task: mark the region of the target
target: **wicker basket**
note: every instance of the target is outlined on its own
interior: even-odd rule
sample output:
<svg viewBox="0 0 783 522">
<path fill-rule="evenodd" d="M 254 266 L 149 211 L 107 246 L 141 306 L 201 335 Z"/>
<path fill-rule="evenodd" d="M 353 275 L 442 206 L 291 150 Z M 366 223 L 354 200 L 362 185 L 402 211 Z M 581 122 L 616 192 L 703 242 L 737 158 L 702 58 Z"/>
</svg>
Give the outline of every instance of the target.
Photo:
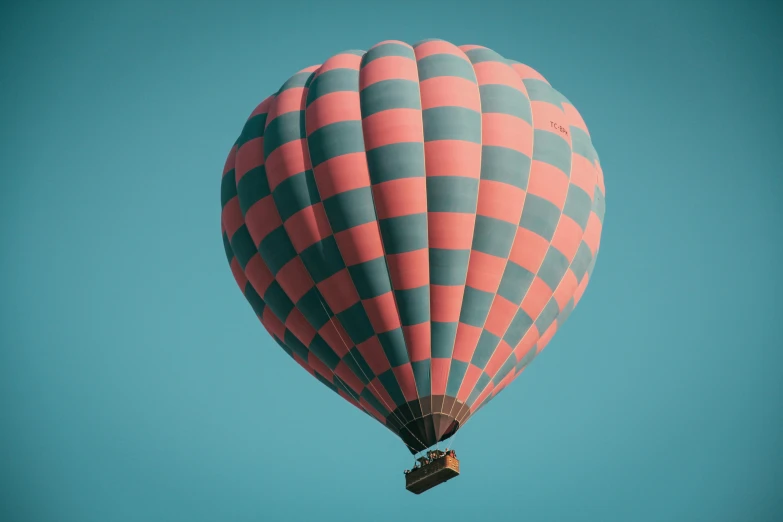
<svg viewBox="0 0 783 522">
<path fill-rule="evenodd" d="M 433 461 L 426 465 L 411 471 L 405 476 L 406 482 L 406 489 L 416 494 L 422 493 L 459 475 L 459 460 L 449 455 L 446 455 Z"/>
</svg>

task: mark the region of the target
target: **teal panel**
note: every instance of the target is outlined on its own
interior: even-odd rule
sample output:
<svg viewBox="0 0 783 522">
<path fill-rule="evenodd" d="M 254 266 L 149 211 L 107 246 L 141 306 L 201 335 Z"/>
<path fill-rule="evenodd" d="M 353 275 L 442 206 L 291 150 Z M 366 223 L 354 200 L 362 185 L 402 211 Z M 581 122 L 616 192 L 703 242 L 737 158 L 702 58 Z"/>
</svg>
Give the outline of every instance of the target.
<svg viewBox="0 0 783 522">
<path fill-rule="evenodd" d="M 427 212 L 449 212 L 475 214 L 477 206 L 479 180 L 460 176 L 432 176 L 426 178 L 427 194 Z"/>
<path fill-rule="evenodd" d="M 273 197 L 280 216 L 283 222 L 301 210 L 311 206 L 316 203 L 321 202 L 313 173 L 310 169 L 306 171 L 296 174 L 283 180 L 275 189 L 273 193 Z"/>
<path fill-rule="evenodd" d="M 392 291 L 391 284 L 385 258 L 381 257 L 349 267 L 348 266 L 349 273 L 358 293 L 360 299 L 371 299 L 385 294 Z"/>
<path fill-rule="evenodd" d="M 376 217 L 375 208 L 372 193 L 370 187 L 363 187 L 336 194 L 324 201 L 324 207 L 333 231 L 335 234 L 351 228 L 375 221 Z"/>
<path fill-rule="evenodd" d="M 475 72 L 470 62 L 458 56 L 450 54 L 434 54 L 418 60 L 417 64 L 419 75 L 419 81 L 422 82 L 431 78 L 447 76 L 462 78 L 476 83 L 476 79 Z"/>
<path fill-rule="evenodd" d="M 424 323 L 430 321 L 430 289 L 428 285 L 411 289 L 395 290 L 395 295 L 398 306 L 402 326 L 411 326 Z"/>
<path fill-rule="evenodd" d="M 429 252 L 430 280 L 431 284 L 445 286 L 457 286 L 465 284 L 467 268 L 469 262 L 470 250 L 457 250 L 430 248 Z"/>
<path fill-rule="evenodd" d="M 420 250 L 428 247 L 427 218 L 426 213 L 415 214 L 379 220 L 379 224 L 386 254 L 391 255 Z"/>
<path fill-rule="evenodd" d="M 498 84 L 487 84 L 479 87 L 481 100 L 481 107 L 482 113 L 498 113 L 514 116 L 532 124 L 532 113 L 530 103 L 527 97 L 520 91 L 510 86 Z"/>
<path fill-rule="evenodd" d="M 330 70 L 314 77 L 313 81 L 309 85 L 307 98 L 306 102 L 308 106 L 313 102 L 322 96 L 336 92 L 359 92 L 359 70 L 344 68 L 339 68 Z"/>
<path fill-rule="evenodd" d="M 482 148 L 481 169 L 481 179 L 485 179 L 505 183 L 526 190 L 528 185 L 529 177 L 531 166 L 531 158 L 524 154 L 510 148 L 484 145 Z"/>
<path fill-rule="evenodd" d="M 482 123 L 481 114 L 473 110 L 461 107 L 448 106 L 425 109 L 422 113 L 424 128 L 424 141 L 451 140 L 465 141 L 478 144 L 482 143 Z"/>
<path fill-rule="evenodd" d="M 314 168 L 330 159 L 347 154 L 364 152 L 365 148 L 362 125 L 361 121 L 342 121 L 326 125 L 312 132 L 307 140 L 311 162 Z"/>
<path fill-rule="evenodd" d="M 377 184 L 396 179 L 419 177 L 425 177 L 425 171 L 424 146 L 422 142 L 406 142 L 386 145 L 367 151 L 367 162 L 372 184 Z"/>
<path fill-rule="evenodd" d="M 551 132 L 544 130 L 536 129 L 534 132 L 534 142 L 533 159 L 556 167 L 570 177 L 572 157 L 572 152 L 568 142 L 559 136 Z"/>
<path fill-rule="evenodd" d="M 483 327 L 495 294 L 475 289 L 466 285 L 459 320 L 462 323 L 481 328 Z"/>
<path fill-rule="evenodd" d="M 378 339 L 391 366 L 394 368 L 410 362 L 406 348 L 403 332 L 401 328 L 397 328 L 387 332 L 378 333 Z"/>
<path fill-rule="evenodd" d="M 380 112 L 391 109 L 408 109 L 421 110 L 421 104 L 419 86 L 417 82 L 404 79 L 389 79 L 372 84 L 361 91 L 360 95 L 361 113 L 363 119 Z"/>
<path fill-rule="evenodd" d="M 456 337 L 456 333 L 458 326 L 458 322 L 447 322 L 431 321 L 431 349 L 433 358 L 451 358 Z"/>
<path fill-rule="evenodd" d="M 411 47 L 397 43 L 392 42 L 379 45 L 367 51 L 362 60 L 362 67 L 377 59 L 385 57 L 395 56 L 405 57 L 415 61 L 415 53 Z"/>
</svg>

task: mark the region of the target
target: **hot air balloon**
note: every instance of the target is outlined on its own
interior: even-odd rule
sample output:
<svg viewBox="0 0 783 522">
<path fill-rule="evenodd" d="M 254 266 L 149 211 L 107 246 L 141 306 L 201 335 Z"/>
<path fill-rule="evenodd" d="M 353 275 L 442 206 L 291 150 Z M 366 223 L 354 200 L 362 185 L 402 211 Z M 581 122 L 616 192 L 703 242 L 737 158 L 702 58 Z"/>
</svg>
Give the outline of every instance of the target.
<svg viewBox="0 0 783 522">
<path fill-rule="evenodd" d="M 547 344 L 583 296 L 597 257 L 605 206 L 603 174 L 586 125 L 574 106 L 536 71 L 484 47 L 429 40 L 412 46 L 399 41 L 384 41 L 365 51 L 346 51 L 296 73 L 252 111 L 225 162 L 221 189 L 223 242 L 233 276 L 260 321 L 281 348 L 324 385 L 395 433 L 414 455 L 452 437 L 477 412 L 514 380 Z M 458 473 L 458 462 L 438 453 L 439 472 L 417 469 L 405 474 L 409 489 L 417 493 Z"/>
</svg>

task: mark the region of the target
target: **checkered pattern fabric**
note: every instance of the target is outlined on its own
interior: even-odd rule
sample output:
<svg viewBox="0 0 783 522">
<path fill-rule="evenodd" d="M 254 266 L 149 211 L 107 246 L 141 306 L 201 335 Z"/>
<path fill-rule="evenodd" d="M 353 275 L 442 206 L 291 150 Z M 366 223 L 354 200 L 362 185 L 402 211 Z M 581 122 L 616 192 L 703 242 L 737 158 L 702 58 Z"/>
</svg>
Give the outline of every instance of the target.
<svg viewBox="0 0 783 522">
<path fill-rule="evenodd" d="M 286 352 L 325 385 L 399 435 L 413 452 L 449 437 L 523 371 L 565 321 L 585 291 L 598 251 L 604 212 L 604 178 L 586 126 L 575 108 L 537 72 L 481 46 L 456 46 L 438 39 L 411 45 L 396 41 L 383 42 L 366 51 L 347 51 L 295 74 L 251 113 L 225 164 L 222 186 L 222 229 L 227 258 L 237 283 L 263 325 Z"/>
</svg>

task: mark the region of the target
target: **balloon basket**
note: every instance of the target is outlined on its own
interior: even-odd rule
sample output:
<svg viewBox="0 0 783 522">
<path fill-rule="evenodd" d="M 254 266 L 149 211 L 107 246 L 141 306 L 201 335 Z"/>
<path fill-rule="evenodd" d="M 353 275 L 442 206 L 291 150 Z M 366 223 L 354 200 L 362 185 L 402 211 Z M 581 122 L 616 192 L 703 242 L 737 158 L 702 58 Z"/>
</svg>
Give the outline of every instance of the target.
<svg viewBox="0 0 783 522">
<path fill-rule="evenodd" d="M 405 475 L 406 485 L 407 490 L 417 495 L 422 493 L 459 475 L 460 473 L 460 467 L 459 460 L 454 457 L 448 455 L 434 460 L 428 464 L 415 469 Z"/>
</svg>

